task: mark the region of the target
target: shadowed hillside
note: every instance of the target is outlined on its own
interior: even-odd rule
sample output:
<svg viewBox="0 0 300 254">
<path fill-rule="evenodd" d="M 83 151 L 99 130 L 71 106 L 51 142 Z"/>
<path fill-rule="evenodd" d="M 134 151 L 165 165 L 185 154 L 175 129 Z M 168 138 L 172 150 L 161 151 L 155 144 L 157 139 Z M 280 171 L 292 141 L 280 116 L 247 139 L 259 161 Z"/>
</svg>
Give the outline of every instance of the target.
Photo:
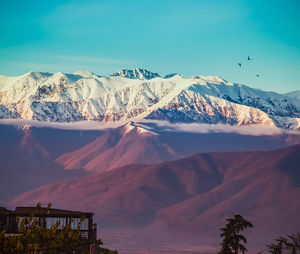
<svg viewBox="0 0 300 254">
<path fill-rule="evenodd" d="M 243 214 L 253 222 L 255 229 L 250 232 L 249 244 L 263 245 L 278 235 L 295 232 L 299 229 L 300 223 L 299 213 L 300 207 L 299 169 L 300 157 L 300 145 L 283 149 L 264 152 L 225 152 L 198 154 L 184 159 L 152 165 L 130 165 L 107 172 L 95 174 L 84 178 L 46 186 L 19 196 L 9 203 L 10 206 L 23 205 L 31 205 L 39 201 L 45 202 L 51 202 L 58 207 L 94 211 L 101 227 L 107 230 L 120 230 L 138 228 L 142 229 L 146 232 L 161 226 L 172 232 L 182 233 L 189 239 L 198 238 L 203 243 L 216 243 L 219 233 L 219 228 L 223 225 L 225 218 L 237 213 Z M 163 231 L 158 231 L 153 237 L 161 235 Z"/>
</svg>

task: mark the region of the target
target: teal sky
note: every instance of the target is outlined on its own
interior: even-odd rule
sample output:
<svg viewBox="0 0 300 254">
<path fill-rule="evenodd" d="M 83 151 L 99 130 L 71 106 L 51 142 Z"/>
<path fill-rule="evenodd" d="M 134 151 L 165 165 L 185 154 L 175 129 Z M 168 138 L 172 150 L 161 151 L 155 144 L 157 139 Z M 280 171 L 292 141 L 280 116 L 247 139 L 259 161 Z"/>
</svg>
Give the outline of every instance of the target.
<svg viewBox="0 0 300 254">
<path fill-rule="evenodd" d="M 12 76 L 20 75 L 32 70 L 40 71 L 73 73 L 78 70 L 88 70 L 100 75 L 106 75 L 124 68 L 143 67 L 163 75 L 175 72 L 188 76 L 201 75 L 218 75 L 231 82 L 247 84 L 252 87 L 280 92 L 287 92 L 300 89 L 300 0 L 294 0 L 145 0 L 69 1 L 63 0 L 15 1 L 1 1 L 0 14 L 0 74 Z M 247 55 L 253 57 L 254 61 L 247 61 Z M 238 67 L 237 62 L 242 62 L 242 68 Z M 255 74 L 261 75 L 258 79 Z"/>
</svg>

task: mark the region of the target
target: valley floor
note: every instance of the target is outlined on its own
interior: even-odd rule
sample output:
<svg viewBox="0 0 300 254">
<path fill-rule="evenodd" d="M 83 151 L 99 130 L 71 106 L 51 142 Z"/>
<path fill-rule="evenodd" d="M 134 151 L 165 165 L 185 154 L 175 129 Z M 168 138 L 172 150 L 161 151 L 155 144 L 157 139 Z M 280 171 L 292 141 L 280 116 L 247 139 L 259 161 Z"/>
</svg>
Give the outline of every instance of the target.
<svg viewBox="0 0 300 254">
<path fill-rule="evenodd" d="M 216 247 L 199 245 L 194 242 L 185 242 L 165 240 L 155 240 L 147 238 L 143 235 L 138 235 L 137 231 L 134 236 L 130 233 L 120 232 L 122 233 L 118 233 L 106 234 L 103 239 L 104 243 L 104 247 L 109 248 L 113 250 L 116 249 L 121 254 L 156 254 L 160 253 L 171 254 L 212 254 L 218 251 Z"/>
</svg>

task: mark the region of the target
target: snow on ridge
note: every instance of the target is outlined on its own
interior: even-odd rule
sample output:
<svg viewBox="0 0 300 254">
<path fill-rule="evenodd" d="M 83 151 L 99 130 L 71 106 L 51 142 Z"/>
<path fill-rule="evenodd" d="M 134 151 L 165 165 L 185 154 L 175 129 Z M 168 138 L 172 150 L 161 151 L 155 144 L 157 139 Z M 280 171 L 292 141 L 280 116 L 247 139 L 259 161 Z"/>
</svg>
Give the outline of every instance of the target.
<svg viewBox="0 0 300 254">
<path fill-rule="evenodd" d="M 128 123 L 123 126 L 124 132 L 123 134 L 127 134 L 133 131 L 135 131 L 139 134 L 145 134 L 158 135 L 158 134 L 154 132 L 149 130 L 143 126 L 141 125 L 136 125 L 135 122 L 131 121 L 128 122 Z"/>
<path fill-rule="evenodd" d="M 92 72 L 84 70 L 80 70 L 73 73 L 75 75 L 79 75 L 83 77 L 89 78 L 93 78 L 95 74 Z"/>
<path fill-rule="evenodd" d="M 181 74 L 175 73 L 171 73 L 166 75 L 165 74 L 164 79 L 168 79 L 176 76 L 183 76 Z"/>
<path fill-rule="evenodd" d="M 64 122 L 74 122 L 88 120 L 98 121 L 103 123 L 129 121 L 138 118 L 165 120 L 173 122 L 195 122 L 212 124 L 221 123 L 236 125 L 249 125 L 256 124 L 275 125 L 279 127 L 297 129 L 300 125 L 297 119 L 300 118 L 300 100 L 272 92 L 267 92 L 240 84 L 230 83 L 217 76 L 199 76 L 187 78 L 177 74 L 168 75 L 163 78 L 158 74 L 142 68 L 137 68 L 132 70 L 122 70 L 117 74 L 105 77 L 98 76 L 90 72 L 84 71 L 79 71 L 72 74 L 31 72 L 18 77 L 0 77 L 0 118 L 5 119 L 12 118 L 35 119 L 41 121 Z"/>
<path fill-rule="evenodd" d="M 135 126 L 134 126 L 132 121 L 129 122 L 125 125 L 123 126 L 124 132 L 124 134 L 128 133 L 135 129 Z"/>
<path fill-rule="evenodd" d="M 148 80 L 161 76 L 157 73 L 154 73 L 147 70 L 143 68 L 136 68 L 131 70 L 129 69 L 123 69 L 116 73 L 111 74 L 111 76 L 120 76 L 132 79 L 136 78 L 139 79 L 143 79 Z"/>
<path fill-rule="evenodd" d="M 296 99 L 300 99 L 300 90 L 296 90 L 288 93 L 286 93 L 283 95 Z"/>
<path fill-rule="evenodd" d="M 226 84 L 231 85 L 233 84 L 229 83 L 224 79 L 217 75 L 210 75 L 208 76 L 198 75 L 191 78 L 194 79 L 202 79 L 210 82 L 219 83 L 228 83 Z"/>
</svg>

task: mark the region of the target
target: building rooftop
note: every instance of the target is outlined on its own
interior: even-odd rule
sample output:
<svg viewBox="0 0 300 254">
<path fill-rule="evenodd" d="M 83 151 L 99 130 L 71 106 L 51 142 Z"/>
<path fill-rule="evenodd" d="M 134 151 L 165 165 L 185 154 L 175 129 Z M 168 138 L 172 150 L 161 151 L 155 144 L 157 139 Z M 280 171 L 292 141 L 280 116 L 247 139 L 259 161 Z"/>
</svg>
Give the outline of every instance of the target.
<svg viewBox="0 0 300 254">
<path fill-rule="evenodd" d="M 84 216 L 85 217 L 91 217 L 95 214 L 89 213 L 76 211 L 72 211 L 60 209 L 55 209 L 51 208 L 49 209 L 41 207 L 42 208 L 32 207 L 18 207 L 13 211 L 14 210 L 9 210 L 3 207 L 0 207 L 0 214 L 13 214 L 17 216 L 29 216 L 33 213 L 35 216 L 56 217 L 68 217 L 79 218 Z"/>
</svg>

